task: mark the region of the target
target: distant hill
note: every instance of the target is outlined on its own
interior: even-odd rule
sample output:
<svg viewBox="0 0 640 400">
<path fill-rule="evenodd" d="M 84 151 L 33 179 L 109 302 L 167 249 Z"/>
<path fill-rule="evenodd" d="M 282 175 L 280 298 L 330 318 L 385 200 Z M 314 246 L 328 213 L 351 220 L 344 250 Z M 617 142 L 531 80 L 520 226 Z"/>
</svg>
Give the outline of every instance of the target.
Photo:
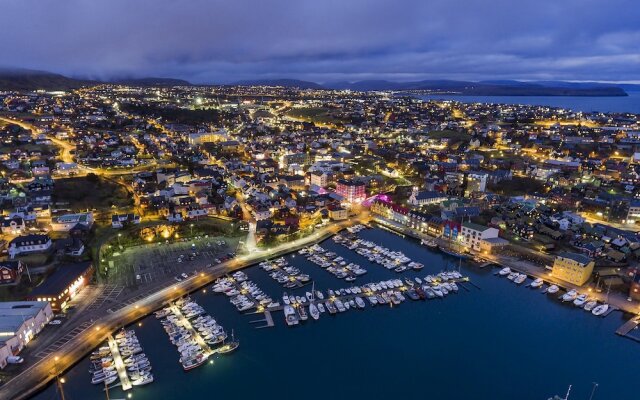
<svg viewBox="0 0 640 400">
<path fill-rule="evenodd" d="M 191 86 L 191 83 L 185 80 L 180 79 L 168 78 L 162 78 L 151 77 L 147 78 L 128 78 L 111 80 L 110 83 L 133 86 L 159 86 L 157 87 L 166 86 Z"/>
<path fill-rule="evenodd" d="M 36 90 L 40 89 L 47 90 L 65 90 L 79 88 L 88 85 L 95 84 L 95 82 L 70 78 L 62 75 L 43 71 L 20 69 L 0 69 L 0 90 L 15 90 L 19 91 L 26 90 Z"/>
<path fill-rule="evenodd" d="M 324 87 L 318 83 L 307 81 L 292 79 L 266 79 L 264 80 L 248 80 L 238 81 L 229 85 L 234 86 L 276 86 L 296 88 L 303 89 L 324 89 Z"/>
<path fill-rule="evenodd" d="M 380 80 L 372 80 L 370 81 L 361 81 L 350 83 L 341 82 L 335 86 L 327 85 L 328 88 L 337 89 L 348 89 L 360 91 L 425 91 L 465 95 L 510 96 L 626 96 L 627 94 L 624 89 L 617 85 L 597 84 L 575 84 L 571 82 L 546 82 L 542 83 L 534 82 L 508 81 L 485 81 L 479 82 L 444 80 L 429 80 L 410 82 L 396 82 Z"/>
<path fill-rule="evenodd" d="M 0 68 L 0 90 L 14 90 L 18 91 L 43 90 L 66 90 L 105 83 L 110 83 L 134 86 L 187 86 L 192 84 L 185 80 L 169 78 L 158 78 L 154 77 L 146 78 L 131 78 L 117 79 L 107 82 L 92 80 L 71 78 L 58 74 L 42 71 L 23 69 L 4 69 Z"/>
</svg>

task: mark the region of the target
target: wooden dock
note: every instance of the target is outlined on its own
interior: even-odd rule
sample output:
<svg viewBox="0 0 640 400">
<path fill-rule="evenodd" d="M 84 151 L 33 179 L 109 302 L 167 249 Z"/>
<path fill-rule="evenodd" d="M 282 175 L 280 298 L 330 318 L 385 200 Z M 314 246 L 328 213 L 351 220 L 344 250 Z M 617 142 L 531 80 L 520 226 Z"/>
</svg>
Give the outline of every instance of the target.
<svg viewBox="0 0 640 400">
<path fill-rule="evenodd" d="M 630 332 L 635 329 L 640 325 L 640 315 L 638 315 L 628 321 L 616 330 L 616 334 L 629 338 L 633 340 L 640 341 L 640 338 L 629 335 Z"/>
<path fill-rule="evenodd" d="M 123 392 L 132 388 L 132 384 L 127 374 L 125 365 L 119 350 L 117 343 L 112 335 L 108 335 L 108 341 L 109 347 L 113 357 L 115 366 L 120 380 Z"/>
</svg>

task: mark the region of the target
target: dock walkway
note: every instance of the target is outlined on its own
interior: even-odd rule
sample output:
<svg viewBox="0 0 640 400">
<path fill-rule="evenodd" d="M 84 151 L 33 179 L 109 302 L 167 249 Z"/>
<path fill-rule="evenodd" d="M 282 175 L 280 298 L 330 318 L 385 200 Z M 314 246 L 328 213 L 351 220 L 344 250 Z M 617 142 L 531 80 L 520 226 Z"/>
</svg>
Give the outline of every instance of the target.
<svg viewBox="0 0 640 400">
<path fill-rule="evenodd" d="M 628 321 L 616 330 L 616 334 L 630 338 L 635 340 L 640 341 L 640 340 L 633 336 L 630 336 L 629 333 L 640 325 L 640 315 L 638 315 Z"/>
<path fill-rule="evenodd" d="M 121 383 L 122 389 L 124 391 L 131 389 L 132 385 L 127 373 L 126 368 L 118 347 L 117 343 L 112 335 L 108 335 L 108 341 L 109 347 L 113 357 L 115 366 Z"/>
<path fill-rule="evenodd" d="M 201 348 L 205 356 L 207 357 L 214 353 L 195 328 L 194 329 L 189 320 L 185 317 L 180 309 L 177 305 L 173 304 L 172 303 L 171 308 L 173 313 L 179 318 L 182 325 L 191 333 L 193 337 Z"/>
</svg>

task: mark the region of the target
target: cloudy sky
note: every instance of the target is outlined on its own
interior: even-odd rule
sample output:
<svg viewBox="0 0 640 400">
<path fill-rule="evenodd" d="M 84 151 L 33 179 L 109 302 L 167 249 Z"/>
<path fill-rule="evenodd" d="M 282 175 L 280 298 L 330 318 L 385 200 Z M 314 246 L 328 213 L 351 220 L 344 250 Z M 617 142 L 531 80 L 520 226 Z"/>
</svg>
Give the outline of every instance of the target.
<svg viewBox="0 0 640 400">
<path fill-rule="evenodd" d="M 635 0 L 254 0 L 0 0 L 0 66 L 47 70 L 69 75 L 99 78 L 130 76 L 155 76 L 183 78 L 195 83 L 224 83 L 242 79 L 275 78 L 297 78 L 324 82 L 342 80 L 385 79 L 400 81 L 420 79 L 546 79 L 624 81 L 640 81 L 640 7 Z"/>
</svg>

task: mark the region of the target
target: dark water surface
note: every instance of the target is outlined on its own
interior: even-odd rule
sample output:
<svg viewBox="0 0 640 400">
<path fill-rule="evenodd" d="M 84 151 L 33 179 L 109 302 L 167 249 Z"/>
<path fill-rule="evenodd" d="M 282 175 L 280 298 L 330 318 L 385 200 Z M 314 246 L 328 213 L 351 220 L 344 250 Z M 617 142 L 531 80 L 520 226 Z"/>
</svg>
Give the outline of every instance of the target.
<svg viewBox="0 0 640 400">
<path fill-rule="evenodd" d="M 248 399 L 301 398 L 313 400 L 342 399 L 491 399 L 545 400 L 553 394 L 564 394 L 569 384 L 573 385 L 570 399 L 588 399 L 594 382 L 600 383 L 594 399 L 640 399 L 640 381 L 637 376 L 640 345 L 615 335 L 614 330 L 623 322 L 619 312 L 602 319 L 571 305 L 562 304 L 555 298 L 495 276 L 492 270 L 462 264 L 462 270 L 480 289 L 471 286 L 442 300 L 415 302 L 409 300 L 397 307 L 381 306 L 349 311 L 335 316 L 323 314 L 319 321 L 310 320 L 295 328 L 286 327 L 281 313 L 274 313 L 276 328 L 258 329 L 248 322 L 258 317 L 240 315 L 224 296 L 209 291 L 191 296 L 229 331 L 233 328 L 241 346 L 234 354 L 214 357 L 214 363 L 184 373 L 178 362 L 178 353 L 153 315 L 142 320 L 142 326 L 135 329 L 153 368 L 155 383 L 130 390 L 133 399 Z M 408 272 L 401 276 L 426 276 L 457 265 L 456 260 L 427 249 L 416 242 L 379 229 L 364 230 L 360 235 L 424 263 L 425 267 L 420 273 Z M 101 387 L 90 384 L 89 359 L 64 374 L 66 399 L 104 399 Z M 361 284 L 399 276 L 328 240 L 321 244 L 370 271 L 356 282 Z M 311 275 L 320 290 L 350 286 L 298 255 L 289 255 L 289 261 Z M 253 267 L 247 270 L 250 279 L 275 298 L 284 292 L 263 270 Z M 51 386 L 36 399 L 56 399 L 55 388 Z M 127 397 L 120 390 L 111 390 L 111 399 Z M 293 292 L 302 296 L 307 287 Z"/>
<path fill-rule="evenodd" d="M 630 96 L 618 97 L 599 97 L 567 96 L 472 96 L 450 95 L 437 95 L 415 96 L 424 100 L 451 100 L 468 103 L 520 104 L 549 106 L 552 107 L 559 107 L 576 111 L 590 112 L 594 111 L 605 112 L 610 112 L 633 113 L 640 114 L 640 91 L 626 91 Z"/>
</svg>

